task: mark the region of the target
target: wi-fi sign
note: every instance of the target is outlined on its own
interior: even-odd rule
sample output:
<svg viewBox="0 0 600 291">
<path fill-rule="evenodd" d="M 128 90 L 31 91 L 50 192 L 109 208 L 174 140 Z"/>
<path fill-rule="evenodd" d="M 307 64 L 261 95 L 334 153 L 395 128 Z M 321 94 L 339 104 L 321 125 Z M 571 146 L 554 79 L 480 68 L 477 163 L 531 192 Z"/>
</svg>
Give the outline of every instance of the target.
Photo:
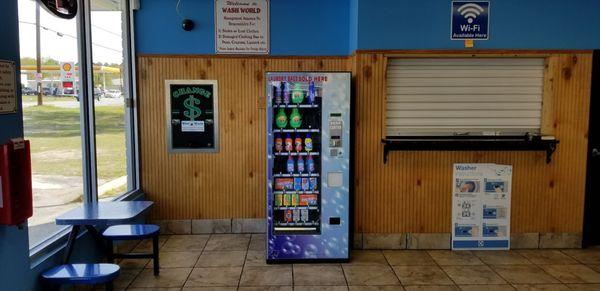
<svg viewBox="0 0 600 291">
<path fill-rule="evenodd" d="M 490 5 L 489 1 L 452 1 L 452 13 L 451 18 L 452 22 L 451 39 L 456 40 L 472 39 L 477 40 L 488 40 L 489 14 Z"/>
</svg>

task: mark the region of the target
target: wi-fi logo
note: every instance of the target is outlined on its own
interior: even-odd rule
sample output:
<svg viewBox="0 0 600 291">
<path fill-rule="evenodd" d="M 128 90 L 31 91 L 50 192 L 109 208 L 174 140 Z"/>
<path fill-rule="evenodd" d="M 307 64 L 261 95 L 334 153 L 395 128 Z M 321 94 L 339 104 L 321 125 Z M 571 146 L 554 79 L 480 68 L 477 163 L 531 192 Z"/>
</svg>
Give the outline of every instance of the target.
<svg viewBox="0 0 600 291">
<path fill-rule="evenodd" d="M 464 18 L 466 18 L 468 23 L 471 24 L 475 18 L 481 14 L 484 10 L 481 6 L 474 3 L 468 3 L 461 6 L 457 9 L 460 14 L 464 16 Z"/>
</svg>

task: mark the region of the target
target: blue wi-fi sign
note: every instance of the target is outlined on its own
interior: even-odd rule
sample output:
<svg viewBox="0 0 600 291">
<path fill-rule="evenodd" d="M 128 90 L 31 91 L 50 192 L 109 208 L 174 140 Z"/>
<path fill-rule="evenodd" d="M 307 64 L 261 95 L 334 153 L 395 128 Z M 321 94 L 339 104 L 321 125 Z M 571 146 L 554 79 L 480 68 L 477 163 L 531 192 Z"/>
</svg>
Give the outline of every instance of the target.
<svg viewBox="0 0 600 291">
<path fill-rule="evenodd" d="M 489 17 L 490 1 L 452 1 L 451 30 L 451 40 L 458 40 L 471 39 L 476 40 L 488 40 L 489 36 Z"/>
</svg>

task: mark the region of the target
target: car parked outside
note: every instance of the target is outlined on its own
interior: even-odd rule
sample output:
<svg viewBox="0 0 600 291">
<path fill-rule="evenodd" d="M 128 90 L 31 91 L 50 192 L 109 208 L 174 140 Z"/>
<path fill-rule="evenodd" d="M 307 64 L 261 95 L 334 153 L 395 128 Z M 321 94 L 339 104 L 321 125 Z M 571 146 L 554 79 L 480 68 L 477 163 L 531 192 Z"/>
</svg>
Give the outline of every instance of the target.
<svg viewBox="0 0 600 291">
<path fill-rule="evenodd" d="M 29 87 L 23 87 L 22 90 L 22 95 L 37 95 L 37 91 Z"/>
<path fill-rule="evenodd" d="M 110 98 L 120 98 L 122 96 L 122 92 L 119 90 L 107 90 L 106 94 L 105 92 L 105 97 Z"/>
</svg>

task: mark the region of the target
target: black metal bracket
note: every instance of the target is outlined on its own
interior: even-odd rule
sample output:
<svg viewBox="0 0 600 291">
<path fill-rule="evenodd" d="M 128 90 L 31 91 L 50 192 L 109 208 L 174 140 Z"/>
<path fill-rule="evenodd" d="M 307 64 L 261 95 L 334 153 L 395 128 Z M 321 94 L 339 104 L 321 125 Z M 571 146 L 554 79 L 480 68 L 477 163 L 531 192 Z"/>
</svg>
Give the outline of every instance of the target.
<svg viewBox="0 0 600 291">
<path fill-rule="evenodd" d="M 432 151 L 546 151 L 546 163 L 550 163 L 552 156 L 556 149 L 559 141 L 553 138 L 545 139 L 540 136 L 498 136 L 490 137 L 454 136 L 452 137 L 390 137 L 381 140 L 384 145 L 384 154 L 383 159 L 384 165 L 388 160 L 389 151 L 423 151 L 427 150 Z"/>
</svg>

